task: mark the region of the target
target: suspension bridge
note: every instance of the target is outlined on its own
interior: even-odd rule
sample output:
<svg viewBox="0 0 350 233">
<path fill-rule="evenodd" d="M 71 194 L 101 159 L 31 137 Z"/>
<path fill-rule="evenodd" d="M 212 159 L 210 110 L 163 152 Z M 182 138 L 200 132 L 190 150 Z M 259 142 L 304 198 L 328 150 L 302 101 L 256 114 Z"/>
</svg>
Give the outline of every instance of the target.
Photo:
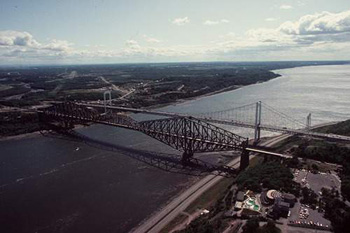
<svg viewBox="0 0 350 233">
<path fill-rule="evenodd" d="M 193 157 L 194 153 L 206 152 L 229 151 L 237 150 L 242 151 L 240 163 L 240 169 L 247 167 L 249 163 L 249 152 L 254 152 L 272 155 L 282 157 L 290 157 L 292 156 L 267 151 L 258 147 L 255 147 L 248 144 L 248 139 L 220 127 L 216 124 L 229 125 L 254 129 L 255 134 L 254 139 L 255 145 L 260 139 L 260 134 L 262 130 L 292 134 L 304 135 L 314 137 L 346 140 L 350 141 L 350 137 L 335 135 L 324 134 L 310 131 L 311 123 L 311 114 L 307 116 L 306 125 L 288 116 L 261 102 L 221 111 L 199 114 L 183 114 L 114 106 L 105 98 L 104 104 L 90 104 L 74 102 L 68 102 L 56 103 L 49 107 L 38 110 L 39 118 L 41 122 L 50 123 L 56 123 L 57 128 L 67 130 L 74 128 L 74 125 L 80 124 L 95 123 L 119 127 L 141 132 L 171 147 L 183 152 L 182 159 L 183 163 L 188 163 Z M 160 116 L 160 119 L 141 121 L 134 120 L 128 113 L 140 113 Z M 282 124 L 277 124 L 276 116 L 282 120 Z M 264 114 L 261 113 L 264 106 Z M 292 125 L 297 128 L 291 128 Z"/>
<path fill-rule="evenodd" d="M 227 125 L 252 129 L 254 130 L 254 143 L 256 144 L 260 141 L 261 131 L 277 132 L 279 133 L 293 135 L 300 135 L 325 139 L 350 141 L 350 137 L 341 135 L 329 134 L 322 133 L 311 131 L 311 114 L 307 114 L 305 122 L 296 119 L 264 103 L 258 102 L 228 109 L 218 111 L 202 113 L 181 113 L 165 112 L 152 110 L 131 108 L 115 106 L 112 105 L 107 101 L 103 104 L 79 104 L 82 106 L 96 108 L 103 108 L 106 113 L 110 110 L 126 112 L 147 114 L 166 117 L 192 117 L 204 122 L 222 125 Z"/>
</svg>

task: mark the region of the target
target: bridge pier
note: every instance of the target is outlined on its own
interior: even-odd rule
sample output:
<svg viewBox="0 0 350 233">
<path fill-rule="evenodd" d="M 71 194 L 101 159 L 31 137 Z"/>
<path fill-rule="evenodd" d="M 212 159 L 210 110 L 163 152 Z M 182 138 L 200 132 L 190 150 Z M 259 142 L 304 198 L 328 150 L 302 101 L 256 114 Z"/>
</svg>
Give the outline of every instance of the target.
<svg viewBox="0 0 350 233">
<path fill-rule="evenodd" d="M 243 141 L 242 144 L 242 149 L 243 147 L 240 160 L 240 171 L 245 170 L 249 165 L 249 151 L 247 150 L 246 149 L 249 143 L 248 139 L 247 137 L 246 141 Z"/>
<path fill-rule="evenodd" d="M 74 127 L 74 125 L 72 121 L 63 121 L 63 128 L 66 130 L 75 128 Z"/>
<path fill-rule="evenodd" d="M 242 171 L 246 169 L 249 165 L 249 151 L 248 151 L 245 149 L 244 148 L 241 154 L 240 165 L 240 171 Z"/>
<path fill-rule="evenodd" d="M 188 164 L 190 160 L 193 156 L 193 152 L 187 152 L 185 151 L 182 156 L 182 163 L 184 164 Z"/>
</svg>

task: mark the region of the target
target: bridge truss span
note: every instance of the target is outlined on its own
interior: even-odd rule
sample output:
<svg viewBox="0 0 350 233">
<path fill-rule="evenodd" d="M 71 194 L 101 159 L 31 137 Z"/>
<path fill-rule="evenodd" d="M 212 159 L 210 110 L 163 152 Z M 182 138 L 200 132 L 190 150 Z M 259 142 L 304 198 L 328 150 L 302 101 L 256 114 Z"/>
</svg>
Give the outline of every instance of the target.
<svg viewBox="0 0 350 233">
<path fill-rule="evenodd" d="M 205 152 L 227 151 L 238 150 L 245 150 L 248 144 L 248 139 L 240 136 L 214 125 L 189 116 L 176 116 L 160 119 L 145 121 L 136 121 L 124 112 L 118 111 L 110 111 L 100 112 L 96 109 L 92 107 L 80 105 L 74 102 L 58 103 L 39 111 L 39 118 L 44 122 L 54 122 L 59 123 L 61 129 L 69 129 L 73 128 L 75 124 L 81 124 L 96 123 L 125 128 L 141 132 L 178 150 L 183 152 L 183 160 L 186 162 L 192 157 L 194 153 Z"/>
<path fill-rule="evenodd" d="M 183 151 L 185 156 L 191 156 L 195 153 L 202 152 L 228 151 L 233 150 L 241 150 L 246 143 L 247 139 L 226 130 L 192 117 L 175 117 L 164 119 L 139 122 L 140 131 L 178 150 Z"/>
</svg>

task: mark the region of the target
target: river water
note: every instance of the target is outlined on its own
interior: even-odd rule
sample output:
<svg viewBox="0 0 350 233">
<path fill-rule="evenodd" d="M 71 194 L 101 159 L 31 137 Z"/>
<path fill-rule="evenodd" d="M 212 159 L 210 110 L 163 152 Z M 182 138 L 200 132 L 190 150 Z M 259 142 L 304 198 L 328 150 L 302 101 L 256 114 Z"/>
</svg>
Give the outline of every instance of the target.
<svg viewBox="0 0 350 233">
<path fill-rule="evenodd" d="M 60 140 L 55 136 L 36 136 L 13 140 L 0 141 L 0 232 L 127 232 L 195 180 L 193 176 L 166 172 L 134 158 L 149 153 L 144 150 L 180 155 L 177 151 L 171 149 L 157 141 L 139 133 L 100 125 L 95 125 L 78 129 L 78 133 L 115 144 L 113 151 L 93 144 L 65 138 Z M 313 123 L 344 120 L 350 118 L 350 65 L 334 66 L 303 67 L 273 71 L 283 76 L 267 82 L 248 86 L 232 91 L 193 100 L 159 109 L 165 111 L 184 113 L 198 113 L 222 110 L 260 101 L 305 123 L 308 112 L 312 114 Z M 251 130 L 230 128 L 240 135 L 252 136 Z M 135 116 L 140 119 L 145 116 Z"/>
</svg>

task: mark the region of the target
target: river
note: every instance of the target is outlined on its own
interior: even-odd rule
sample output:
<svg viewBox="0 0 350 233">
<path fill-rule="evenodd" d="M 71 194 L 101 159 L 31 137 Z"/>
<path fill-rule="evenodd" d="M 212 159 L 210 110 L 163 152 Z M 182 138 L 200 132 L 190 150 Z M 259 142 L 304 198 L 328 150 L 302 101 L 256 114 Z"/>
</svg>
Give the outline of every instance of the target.
<svg viewBox="0 0 350 233">
<path fill-rule="evenodd" d="M 192 183 L 196 178 L 182 174 L 166 172 L 137 160 L 133 156 L 148 154 L 142 150 L 149 150 L 161 153 L 180 154 L 161 143 L 139 133 L 100 125 L 95 125 L 76 130 L 81 134 L 115 144 L 114 151 L 99 148 L 95 145 L 88 144 L 73 140 L 41 135 L 12 140 L 0 141 L 0 232 L 126 232 L 163 205 L 172 197 Z M 344 120 L 350 118 L 350 64 L 340 66 L 330 66 L 302 67 L 273 71 L 283 76 L 267 82 L 252 85 L 235 90 L 164 107 L 158 110 L 165 111 L 187 113 L 197 113 L 221 110 L 261 101 L 296 119 L 305 122 L 308 113 L 312 113 L 312 120 L 314 124 L 323 122 Z M 252 136 L 251 130 L 234 128 L 234 132 L 246 136 Z"/>
</svg>

